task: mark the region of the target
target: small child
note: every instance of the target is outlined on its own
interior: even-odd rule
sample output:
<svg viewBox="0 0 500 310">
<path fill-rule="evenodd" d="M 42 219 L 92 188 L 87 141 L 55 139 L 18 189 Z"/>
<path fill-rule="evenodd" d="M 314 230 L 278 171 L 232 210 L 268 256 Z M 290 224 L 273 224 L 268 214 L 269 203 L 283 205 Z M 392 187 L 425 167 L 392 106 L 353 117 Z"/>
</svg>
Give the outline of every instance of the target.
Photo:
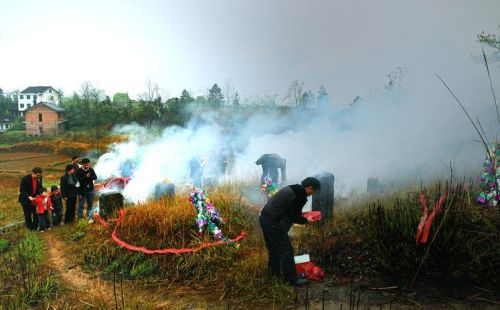
<svg viewBox="0 0 500 310">
<path fill-rule="evenodd" d="M 61 222 L 63 211 L 62 195 L 60 190 L 58 186 L 54 184 L 51 188 L 50 200 L 52 205 L 52 223 L 54 226 L 58 226 Z"/>
<path fill-rule="evenodd" d="M 48 212 L 49 214 L 49 209 L 52 210 L 51 200 L 48 196 L 47 190 L 46 188 L 42 188 L 38 195 L 34 198 L 33 202 L 36 208 L 36 212 L 38 217 L 39 223 L 39 231 L 44 232 L 46 228 L 50 230 L 50 222 Z"/>
</svg>

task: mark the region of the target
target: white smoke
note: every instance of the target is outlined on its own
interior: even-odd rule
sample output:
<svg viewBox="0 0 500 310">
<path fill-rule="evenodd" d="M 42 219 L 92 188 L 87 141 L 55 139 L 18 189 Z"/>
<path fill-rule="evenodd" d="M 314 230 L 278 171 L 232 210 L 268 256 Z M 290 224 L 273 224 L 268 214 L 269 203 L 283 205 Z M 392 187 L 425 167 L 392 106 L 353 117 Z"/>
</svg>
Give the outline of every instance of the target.
<svg viewBox="0 0 500 310">
<path fill-rule="evenodd" d="M 145 128 L 136 124 L 118 128 L 115 132 L 124 133 L 132 132 L 129 136 L 129 141 L 112 146 L 109 153 L 104 154 L 99 160 L 95 167 L 101 180 L 114 176 L 124 176 L 124 165 L 131 164 L 133 173 L 131 180 L 125 188 L 123 194 L 129 200 L 136 202 L 145 200 L 151 196 L 157 183 L 162 182 L 166 179 L 175 184 L 189 182 L 189 161 L 194 156 L 198 156 L 202 159 L 206 160 L 216 152 L 220 151 L 221 132 L 217 125 L 190 126 L 183 128 L 177 126 L 165 128 L 159 136 L 150 135 Z M 140 135 L 133 134 L 140 132 Z"/>
<path fill-rule="evenodd" d="M 389 88 L 381 86 L 368 91 L 361 102 L 353 106 L 347 105 L 328 106 L 305 111 L 300 109 L 287 114 L 272 112 L 241 113 L 230 116 L 230 130 L 218 124 L 219 115 L 208 114 L 196 121 L 192 120 L 186 128 L 174 127 L 165 128 L 160 135 L 150 135 L 148 129 L 135 125 L 122 126 L 116 131 L 130 135 L 128 142 L 112 146 L 109 153 L 102 156 L 95 167 L 101 179 L 120 174 L 120 168 L 126 160 L 131 160 L 135 166 L 133 177 L 123 194 L 132 201 L 146 200 L 153 193 L 155 184 L 168 177 L 175 185 L 190 182 L 188 164 L 193 155 L 207 160 L 227 146 L 235 152 L 230 177 L 239 180 L 260 175 L 260 166 L 255 166 L 255 160 L 264 153 L 277 153 L 287 159 L 287 172 L 290 182 L 299 181 L 308 176 L 327 171 L 336 175 L 336 188 L 365 188 L 367 177 L 392 178 L 414 181 L 449 175 L 451 162 L 456 177 L 471 176 L 478 172 L 484 155 L 484 149 L 479 143 L 471 141 L 478 138 L 466 117 L 447 91 L 433 75 L 427 72 L 425 76 L 406 71 L 405 80 Z M 472 115 L 479 117 L 490 139 L 498 135 L 498 125 L 486 79 L 463 80 L 467 83 L 453 85 L 468 107 Z"/>
</svg>

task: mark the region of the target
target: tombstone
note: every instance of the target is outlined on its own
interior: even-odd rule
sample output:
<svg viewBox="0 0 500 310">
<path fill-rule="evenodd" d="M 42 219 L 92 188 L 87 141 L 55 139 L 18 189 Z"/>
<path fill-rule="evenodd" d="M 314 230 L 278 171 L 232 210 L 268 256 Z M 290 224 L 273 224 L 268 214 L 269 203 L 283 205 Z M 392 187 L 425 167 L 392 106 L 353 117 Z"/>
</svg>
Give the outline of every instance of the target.
<svg viewBox="0 0 500 310">
<path fill-rule="evenodd" d="M 334 182 L 335 180 L 334 175 L 328 172 L 324 172 L 315 176 L 319 181 L 321 185 L 321 189 L 315 192 L 315 193 L 312 197 L 312 211 L 321 211 L 323 220 L 327 220 L 329 218 L 333 215 L 334 203 Z"/>
<path fill-rule="evenodd" d="M 374 195 L 378 194 L 382 192 L 382 189 L 378 178 L 370 177 L 367 180 L 367 193 Z"/>
<path fill-rule="evenodd" d="M 216 187 L 218 184 L 218 178 L 215 176 L 204 176 L 203 179 L 203 187 Z"/>
<path fill-rule="evenodd" d="M 99 199 L 99 215 L 106 219 L 116 214 L 117 210 L 123 208 L 124 202 L 124 198 L 122 194 L 118 192 L 114 191 L 100 194 Z"/>
<path fill-rule="evenodd" d="M 159 199 L 161 197 L 175 198 L 175 188 L 174 184 L 170 183 L 160 182 L 162 183 L 157 183 L 155 187 L 155 191 L 154 195 L 155 199 Z"/>
</svg>

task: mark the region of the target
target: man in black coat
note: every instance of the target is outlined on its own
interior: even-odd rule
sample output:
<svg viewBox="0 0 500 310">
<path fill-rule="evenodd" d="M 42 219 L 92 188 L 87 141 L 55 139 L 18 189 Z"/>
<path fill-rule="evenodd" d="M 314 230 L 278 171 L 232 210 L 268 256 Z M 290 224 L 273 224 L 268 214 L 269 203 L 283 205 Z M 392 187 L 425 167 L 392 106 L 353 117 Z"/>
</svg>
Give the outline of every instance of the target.
<svg viewBox="0 0 500 310">
<path fill-rule="evenodd" d="M 73 222 L 75 217 L 76 203 L 79 192 L 79 183 L 75 175 L 75 169 L 73 164 L 68 164 L 65 169 L 65 173 L 60 179 L 60 185 L 62 197 L 66 204 L 66 208 L 64 218 L 64 222 L 65 224 Z"/>
<path fill-rule="evenodd" d="M 78 218 L 81 219 L 83 218 L 83 212 L 85 201 L 87 201 L 87 214 L 89 221 L 93 219 L 93 209 L 94 187 L 94 182 L 97 178 L 96 174 L 93 168 L 90 167 L 90 160 L 87 158 L 83 158 L 81 162 L 82 165 L 75 174 L 79 182 L 80 186 L 80 191 L 78 209 Z"/>
<path fill-rule="evenodd" d="M 38 226 L 38 219 L 35 207 L 32 202 L 33 200 L 42 188 L 42 170 L 39 166 L 32 169 L 32 173 L 24 176 L 21 180 L 20 185 L 19 196 L 18 200 L 23 208 L 24 215 L 27 228 L 31 230 L 36 230 Z"/>
<path fill-rule="evenodd" d="M 269 256 L 268 267 L 270 274 L 274 276 L 282 275 L 285 281 L 292 285 L 301 285 L 309 282 L 305 279 L 298 279 L 295 267 L 293 248 L 288 236 L 288 232 L 293 223 L 304 224 L 312 221 L 302 216 L 302 209 L 307 201 L 307 196 L 314 194 L 314 192 L 320 189 L 320 183 L 316 178 L 308 177 L 298 184 L 288 186 L 281 189 L 268 200 L 260 214 L 259 219 Z"/>
<path fill-rule="evenodd" d="M 279 175 L 278 170 L 279 168 L 281 171 L 281 182 L 286 182 L 286 159 L 282 158 L 279 154 L 262 154 L 256 162 L 256 165 L 261 165 L 263 172 L 261 178 L 261 184 L 263 184 L 266 176 L 270 177 L 273 183 L 278 184 L 280 183 L 278 179 Z"/>
</svg>

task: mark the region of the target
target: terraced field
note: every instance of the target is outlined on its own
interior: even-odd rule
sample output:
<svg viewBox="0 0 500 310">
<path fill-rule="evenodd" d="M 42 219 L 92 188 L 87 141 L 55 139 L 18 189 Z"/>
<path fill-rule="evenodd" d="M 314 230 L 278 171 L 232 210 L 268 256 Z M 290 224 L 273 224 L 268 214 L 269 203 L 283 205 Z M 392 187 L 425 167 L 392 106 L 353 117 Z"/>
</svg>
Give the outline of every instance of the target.
<svg viewBox="0 0 500 310">
<path fill-rule="evenodd" d="M 19 173 L 28 173 L 33 167 L 38 166 L 48 172 L 55 172 L 60 171 L 62 175 L 64 170 L 64 166 L 71 161 L 71 159 L 63 155 L 28 152 L 6 152 L 4 153 L 0 153 L 0 172 Z"/>
</svg>

